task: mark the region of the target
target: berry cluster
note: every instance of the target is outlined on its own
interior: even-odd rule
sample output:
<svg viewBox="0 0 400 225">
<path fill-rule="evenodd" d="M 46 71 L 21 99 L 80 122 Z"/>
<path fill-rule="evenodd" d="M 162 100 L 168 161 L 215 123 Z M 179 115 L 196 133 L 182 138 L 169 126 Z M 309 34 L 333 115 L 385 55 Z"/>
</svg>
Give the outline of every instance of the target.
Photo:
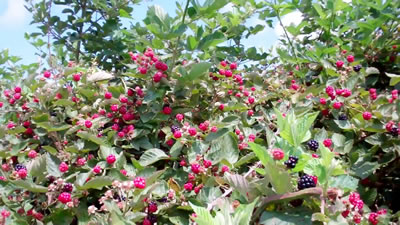
<svg viewBox="0 0 400 225">
<path fill-rule="evenodd" d="M 288 160 L 283 163 L 288 167 L 286 168 L 291 168 L 291 169 L 295 168 L 296 165 L 298 161 L 298 157 L 294 156 L 289 156 Z"/>
<path fill-rule="evenodd" d="M 308 188 L 316 187 L 316 185 L 315 178 L 312 176 L 306 174 L 302 176 L 298 181 L 298 189 L 301 190 Z"/>
<path fill-rule="evenodd" d="M 316 151 L 319 147 L 319 143 L 315 140 L 313 139 L 309 141 L 308 140 L 307 144 L 310 150 Z"/>
</svg>

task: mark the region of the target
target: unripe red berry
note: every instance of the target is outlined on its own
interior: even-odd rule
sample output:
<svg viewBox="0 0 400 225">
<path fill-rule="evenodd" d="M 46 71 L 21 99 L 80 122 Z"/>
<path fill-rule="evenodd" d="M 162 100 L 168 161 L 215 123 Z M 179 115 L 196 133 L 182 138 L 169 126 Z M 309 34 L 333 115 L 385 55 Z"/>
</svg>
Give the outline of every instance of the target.
<svg viewBox="0 0 400 225">
<path fill-rule="evenodd" d="M 164 106 L 166 107 L 163 107 L 163 113 L 166 115 L 168 115 L 172 113 L 172 108 L 168 106 Z"/>
<path fill-rule="evenodd" d="M 77 82 L 80 81 L 81 77 L 80 74 L 74 74 L 73 76 L 73 80 Z"/>
<path fill-rule="evenodd" d="M 106 92 L 104 96 L 105 99 L 111 99 L 112 97 L 112 93 L 110 92 Z"/>
<path fill-rule="evenodd" d="M 200 173 L 201 167 L 199 164 L 195 163 L 191 165 L 191 171 L 195 174 L 196 174 Z"/>
<path fill-rule="evenodd" d="M 324 146 L 328 148 L 332 145 L 332 140 L 330 139 L 325 139 L 323 142 Z"/>
<path fill-rule="evenodd" d="M 36 158 L 37 154 L 38 153 L 34 150 L 30 150 L 28 153 L 28 157 L 34 159 L 32 158 Z"/>
<path fill-rule="evenodd" d="M 17 86 L 14 88 L 14 92 L 17 93 L 21 93 L 22 90 L 21 87 Z"/>
<path fill-rule="evenodd" d="M 282 149 L 280 149 L 276 148 L 278 149 L 273 149 L 272 152 L 273 158 L 276 160 L 282 160 L 284 157 L 284 151 L 283 153 Z"/>
<path fill-rule="evenodd" d="M 51 72 L 49 71 L 45 71 L 43 74 L 44 77 L 46 78 L 50 78 L 51 76 Z"/>
<path fill-rule="evenodd" d="M 187 191 L 191 191 L 193 188 L 193 184 L 191 183 L 188 183 L 184 184 L 184 189 Z"/>
<path fill-rule="evenodd" d="M 27 176 L 27 170 L 25 169 L 19 169 L 17 172 L 18 176 L 22 179 L 25 179 Z"/>
<path fill-rule="evenodd" d="M 58 199 L 61 203 L 65 204 L 71 201 L 72 200 L 71 195 L 71 194 L 67 192 L 65 192 L 61 193 L 58 197 Z"/>
<path fill-rule="evenodd" d="M 184 115 L 182 114 L 178 114 L 177 113 L 176 118 L 179 122 L 183 120 L 184 119 Z"/>
<path fill-rule="evenodd" d="M 94 174 L 98 174 L 101 173 L 102 170 L 100 166 L 96 165 L 93 169 L 94 170 L 92 170 Z"/>
<path fill-rule="evenodd" d="M 90 120 L 86 120 L 85 123 L 85 127 L 87 128 L 91 128 L 92 126 L 92 122 Z"/>
<path fill-rule="evenodd" d="M 108 164 L 113 164 L 116 160 L 116 159 L 115 155 L 111 154 L 107 156 L 106 161 Z"/>
<path fill-rule="evenodd" d="M 342 105 L 342 103 L 340 102 L 334 102 L 333 104 L 333 108 L 338 109 L 340 109 Z"/>
<path fill-rule="evenodd" d="M 175 134 L 173 134 L 175 139 L 177 139 L 181 138 L 182 134 L 180 130 L 178 130 L 173 133 Z"/>
<path fill-rule="evenodd" d="M 352 55 L 348 55 L 347 57 L 347 61 L 350 63 L 354 62 L 354 56 Z"/>
<path fill-rule="evenodd" d="M 364 120 L 370 120 L 372 118 L 372 114 L 369 112 L 363 112 L 363 114 L 362 115 Z"/>
<path fill-rule="evenodd" d="M 337 68 L 342 68 L 344 64 L 344 62 L 340 60 L 339 59 L 336 63 Z"/>
<path fill-rule="evenodd" d="M 136 188 L 143 189 L 146 187 L 146 180 L 142 177 L 136 177 L 134 180 L 134 184 Z"/>
<path fill-rule="evenodd" d="M 63 173 L 68 171 L 69 168 L 68 164 L 64 163 L 66 162 L 61 162 L 59 166 L 59 171 Z"/>
<path fill-rule="evenodd" d="M 237 69 L 237 64 L 235 63 L 231 63 L 230 65 L 230 69 L 233 70 Z"/>
</svg>

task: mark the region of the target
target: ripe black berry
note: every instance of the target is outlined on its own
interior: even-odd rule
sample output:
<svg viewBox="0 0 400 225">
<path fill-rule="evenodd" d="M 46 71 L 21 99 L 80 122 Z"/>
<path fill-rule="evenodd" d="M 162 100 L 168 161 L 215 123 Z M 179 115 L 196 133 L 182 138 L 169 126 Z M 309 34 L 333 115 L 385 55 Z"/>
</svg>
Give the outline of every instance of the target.
<svg viewBox="0 0 400 225">
<path fill-rule="evenodd" d="M 313 178 L 310 176 L 306 174 L 307 175 L 303 175 L 298 181 L 298 189 L 301 190 L 308 188 L 315 187 L 316 187 L 316 185 Z"/>
<path fill-rule="evenodd" d="M 63 189 L 64 192 L 70 192 L 68 193 L 72 192 L 73 188 L 73 185 L 70 183 L 65 183 Z"/>
<path fill-rule="evenodd" d="M 319 147 L 319 143 L 316 141 L 312 139 L 313 140 L 308 141 L 307 144 L 310 149 L 316 151 Z"/>
<path fill-rule="evenodd" d="M 16 164 L 15 166 L 15 170 L 18 171 L 22 169 L 25 169 L 26 171 L 26 166 L 25 166 L 22 164 Z"/>
<path fill-rule="evenodd" d="M 174 132 L 179 130 L 180 129 L 179 126 L 175 125 L 172 125 L 171 128 L 171 132 L 174 133 Z"/>
<path fill-rule="evenodd" d="M 341 120 L 348 120 L 348 119 L 347 115 L 343 114 L 339 115 L 338 119 Z"/>
<path fill-rule="evenodd" d="M 153 214 L 149 215 L 147 217 L 149 221 L 153 224 L 157 222 L 157 217 Z"/>
<path fill-rule="evenodd" d="M 357 65 L 353 67 L 353 69 L 355 72 L 359 72 L 361 70 L 362 66 L 361 65 Z"/>
<path fill-rule="evenodd" d="M 390 130 L 390 134 L 394 137 L 397 137 L 399 135 L 398 128 L 396 127 L 392 127 L 391 132 Z"/>
<path fill-rule="evenodd" d="M 289 156 L 289 159 L 283 163 L 288 167 L 286 168 L 295 168 L 296 165 L 298 161 L 298 157 L 294 156 Z"/>
</svg>

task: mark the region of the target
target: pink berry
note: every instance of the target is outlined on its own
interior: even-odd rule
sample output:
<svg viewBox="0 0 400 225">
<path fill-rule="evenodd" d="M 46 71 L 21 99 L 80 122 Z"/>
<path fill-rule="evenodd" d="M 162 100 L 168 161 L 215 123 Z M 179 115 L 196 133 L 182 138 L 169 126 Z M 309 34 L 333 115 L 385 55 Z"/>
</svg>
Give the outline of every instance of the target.
<svg viewBox="0 0 400 225">
<path fill-rule="evenodd" d="M 34 159 L 32 158 L 36 158 L 37 154 L 38 153 L 34 150 L 30 150 L 28 153 L 28 157 Z"/>
<path fill-rule="evenodd" d="M 212 126 L 210 131 L 214 133 L 215 132 L 217 132 L 218 128 L 215 126 L 213 126 L 213 128 Z"/>
<path fill-rule="evenodd" d="M 373 212 L 369 215 L 368 219 L 371 224 L 376 225 L 379 223 L 378 217 L 379 215 L 377 213 Z"/>
<path fill-rule="evenodd" d="M 177 113 L 176 118 L 179 122 L 183 120 L 184 119 L 184 115 L 182 114 L 178 114 Z"/>
<path fill-rule="evenodd" d="M 342 68 L 344 64 L 344 62 L 340 60 L 339 59 L 336 63 L 337 68 Z"/>
<path fill-rule="evenodd" d="M 122 131 L 121 131 L 117 133 L 118 137 L 123 138 L 125 135 L 126 134 Z"/>
<path fill-rule="evenodd" d="M 1 216 L 4 218 L 8 218 L 11 214 L 11 212 L 5 209 L 4 208 L 1 212 Z"/>
<path fill-rule="evenodd" d="M 325 105 L 327 102 L 325 98 L 320 98 L 319 102 L 321 103 L 319 104 Z"/>
<path fill-rule="evenodd" d="M 85 123 L 85 127 L 87 128 L 91 128 L 92 126 L 92 122 L 90 120 L 86 120 Z"/>
<path fill-rule="evenodd" d="M 46 78 L 50 78 L 51 76 L 51 72 L 49 71 L 45 71 L 43 74 L 44 77 Z"/>
<path fill-rule="evenodd" d="M 199 164 L 195 163 L 191 165 L 191 171 L 195 174 L 196 174 L 200 173 L 201 167 Z"/>
<path fill-rule="evenodd" d="M 354 62 L 354 56 L 352 55 L 348 55 L 347 57 L 347 61 L 350 63 Z"/>
<path fill-rule="evenodd" d="M 233 70 L 237 69 L 237 64 L 235 63 L 231 63 L 230 65 L 230 69 Z"/>
<path fill-rule="evenodd" d="M 14 88 L 14 92 L 17 93 L 21 93 L 22 90 L 21 87 L 17 86 Z"/>
<path fill-rule="evenodd" d="M 370 120 L 372 118 L 372 114 L 369 112 L 363 112 L 363 114 L 362 115 L 364 120 Z"/>
<path fill-rule="evenodd" d="M 134 180 L 134 184 L 136 188 L 143 189 L 146 187 L 146 182 L 145 178 L 141 177 L 136 177 Z"/>
<path fill-rule="evenodd" d="M 94 170 L 92 170 L 94 174 L 98 174 L 101 173 L 102 170 L 100 166 L 96 165 L 93 169 Z"/>
<path fill-rule="evenodd" d="M 174 143 L 173 139 L 168 139 L 170 140 L 167 140 L 166 144 L 171 147 L 171 145 L 172 147 Z"/>
<path fill-rule="evenodd" d="M 225 72 L 225 76 L 228 77 L 232 77 L 232 71 L 230 70 L 226 70 Z"/>
<path fill-rule="evenodd" d="M 59 171 L 63 173 L 68 171 L 69 168 L 68 164 L 64 163 L 66 162 L 61 162 L 59 166 Z"/>
<path fill-rule="evenodd" d="M 189 132 L 190 136 L 196 136 L 197 132 L 196 128 L 192 127 L 188 129 L 188 134 Z"/>
<path fill-rule="evenodd" d="M 172 113 L 172 108 L 168 106 L 164 106 L 166 107 L 163 107 L 163 113 L 166 115 L 168 115 Z"/>
<path fill-rule="evenodd" d="M 248 102 L 251 104 L 253 104 L 255 102 L 255 98 L 251 96 L 248 98 Z"/>
<path fill-rule="evenodd" d="M 332 145 L 332 140 L 330 139 L 325 139 L 323 142 L 324 146 L 328 148 Z"/>
<path fill-rule="evenodd" d="M 229 171 L 229 167 L 225 165 L 223 165 L 221 169 L 221 172 L 224 173 Z"/>
<path fill-rule="evenodd" d="M 188 182 L 189 183 L 184 184 L 184 189 L 187 191 L 191 191 L 193 188 L 193 184 Z"/>
<path fill-rule="evenodd" d="M 27 170 L 25 169 L 21 169 L 17 171 L 18 176 L 22 179 L 25 179 L 27 176 Z"/>
<path fill-rule="evenodd" d="M 254 115 L 254 111 L 250 109 L 250 110 L 247 111 L 248 116 L 250 116 L 250 117 Z"/>
<path fill-rule="evenodd" d="M 110 110 L 114 112 L 118 111 L 118 105 L 114 105 L 116 104 L 112 105 L 111 105 L 110 109 L 112 109 Z"/>
<path fill-rule="evenodd" d="M 276 148 L 277 149 L 273 149 L 272 152 L 273 158 L 276 160 L 282 160 L 284 157 L 284 151 L 283 153 L 282 149 Z"/>
<path fill-rule="evenodd" d="M 71 194 L 67 192 L 65 192 L 61 193 L 58 197 L 58 199 L 61 203 L 65 204 L 71 201 L 72 200 L 71 198 Z"/>
<path fill-rule="evenodd" d="M 128 98 L 124 97 L 126 96 L 121 95 L 119 100 L 120 100 L 121 103 L 128 103 Z"/>
<path fill-rule="evenodd" d="M 127 171 L 125 169 L 121 169 L 120 172 L 122 175 L 126 176 L 127 175 Z"/>
<path fill-rule="evenodd" d="M 113 164 L 116 160 L 116 159 L 115 155 L 111 154 L 107 156 L 106 160 L 108 164 Z"/>
<path fill-rule="evenodd" d="M 173 134 L 175 139 L 177 139 L 181 138 L 182 134 L 181 131 L 178 130 L 173 133 L 175 134 Z"/>
<path fill-rule="evenodd" d="M 160 82 L 163 76 L 163 73 L 162 72 L 158 72 L 156 73 L 155 73 L 153 77 L 153 81 L 156 83 Z"/>
<path fill-rule="evenodd" d="M 221 61 L 220 64 L 222 67 L 226 67 L 227 66 L 227 62 L 225 61 Z"/>
<path fill-rule="evenodd" d="M 204 158 L 203 163 L 204 167 L 207 168 L 211 167 L 212 166 L 212 162 L 209 160 L 205 160 Z"/>
<path fill-rule="evenodd" d="M 0 108 L 4 106 L 2 105 L 5 103 L 1 102 L 0 103 Z"/>
<path fill-rule="evenodd" d="M 180 162 L 180 166 L 185 167 L 187 165 L 185 160 L 183 158 Z"/>
<path fill-rule="evenodd" d="M 333 108 L 338 109 L 340 109 L 342 107 L 342 103 L 340 102 L 334 102 L 333 104 Z"/>
<path fill-rule="evenodd" d="M 80 74 L 74 74 L 73 76 L 73 80 L 77 82 L 80 81 L 81 77 Z"/>
<path fill-rule="evenodd" d="M 106 92 L 104 96 L 105 99 L 111 99 L 112 97 L 112 93 L 110 92 Z"/>
<path fill-rule="evenodd" d="M 224 104 L 220 104 L 218 108 L 219 108 L 219 110 L 223 111 L 225 106 Z"/>
</svg>

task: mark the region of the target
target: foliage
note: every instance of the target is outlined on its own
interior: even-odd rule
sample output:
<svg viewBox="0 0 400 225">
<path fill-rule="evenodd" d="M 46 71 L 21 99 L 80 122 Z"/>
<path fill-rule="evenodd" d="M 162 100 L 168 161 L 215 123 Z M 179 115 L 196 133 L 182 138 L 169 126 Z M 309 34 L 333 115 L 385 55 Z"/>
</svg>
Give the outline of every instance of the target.
<svg viewBox="0 0 400 225">
<path fill-rule="evenodd" d="M 399 120 L 400 102 L 398 98 L 399 80 L 399 1 L 355 1 L 347 3 L 341 0 L 313 1 L 278 1 L 232 0 L 185 1 L 184 5 L 177 4 L 177 16 L 171 17 L 159 6 L 150 7 L 143 22 L 124 29 L 122 20 L 132 20 L 137 1 L 117 0 L 77 1 L 47 1 L 37 3 L 27 2 L 27 9 L 34 14 L 33 23 L 39 25 L 40 33 L 27 35 L 47 61 L 47 65 L 40 64 L 22 65 L 6 51 L 0 53 L 1 98 L 0 103 L 0 156 L 3 164 L 0 173 L 0 224 L 155 224 L 239 224 L 331 224 L 395 224 L 398 220 L 399 203 L 394 199 L 399 189 Z M 263 30 L 263 25 L 246 26 L 246 20 L 257 16 L 271 26 L 275 20 L 280 25 L 284 16 L 297 10 L 304 15 L 301 24 L 284 27 L 284 34 L 276 56 L 242 44 L 243 40 Z M 303 189 L 302 176 L 312 177 L 315 187 Z M 51 13 L 54 5 L 64 5 L 63 13 L 56 16 Z M 229 2 L 233 10 L 221 12 Z"/>
</svg>

